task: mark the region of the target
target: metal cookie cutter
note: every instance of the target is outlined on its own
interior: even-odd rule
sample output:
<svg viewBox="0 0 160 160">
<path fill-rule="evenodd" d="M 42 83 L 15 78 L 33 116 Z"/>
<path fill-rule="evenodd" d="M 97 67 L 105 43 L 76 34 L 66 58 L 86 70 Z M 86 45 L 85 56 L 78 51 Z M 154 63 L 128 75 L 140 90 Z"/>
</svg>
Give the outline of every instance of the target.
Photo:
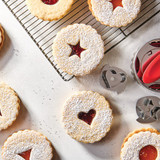
<svg viewBox="0 0 160 160">
<path fill-rule="evenodd" d="M 121 93 L 123 91 L 124 91 L 126 85 L 127 79 L 127 75 L 124 71 L 119 68 L 115 67 L 112 67 L 108 65 L 106 65 L 102 68 L 100 80 L 100 84 L 105 88 L 111 91 L 116 91 L 114 92 Z"/>
<path fill-rule="evenodd" d="M 137 120 L 138 122 L 143 123 L 150 123 L 154 122 L 158 120 L 160 120 L 160 99 L 158 97 L 152 96 L 145 96 L 147 97 L 143 97 L 138 100 L 136 106 L 136 111 L 139 118 Z"/>
</svg>

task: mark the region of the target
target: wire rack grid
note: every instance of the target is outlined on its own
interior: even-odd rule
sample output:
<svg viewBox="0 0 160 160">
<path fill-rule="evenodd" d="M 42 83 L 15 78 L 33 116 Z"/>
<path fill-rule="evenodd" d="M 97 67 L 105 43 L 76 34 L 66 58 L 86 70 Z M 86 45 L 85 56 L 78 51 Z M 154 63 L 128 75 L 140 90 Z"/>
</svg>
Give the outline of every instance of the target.
<svg viewBox="0 0 160 160">
<path fill-rule="evenodd" d="M 48 60 L 62 78 L 65 81 L 69 81 L 75 76 L 69 75 L 61 70 L 54 61 L 52 53 L 52 47 L 51 49 L 52 44 L 57 32 L 67 25 L 75 23 L 84 23 L 90 25 L 97 30 L 100 35 L 101 35 L 105 45 L 105 54 L 109 51 L 114 47 L 120 43 L 139 28 L 156 15 L 160 13 L 160 0 L 142 0 L 142 4 L 141 11 L 138 16 L 134 22 L 125 27 L 119 28 L 113 28 L 107 27 L 99 23 L 92 15 L 88 8 L 88 5 L 86 0 L 75 0 L 75 1 L 69 13 L 61 19 L 60 20 L 51 22 L 45 21 L 38 19 L 32 15 L 31 14 L 28 9 L 26 5 L 25 0 L 2 0 L 8 8 L 20 23 L 32 39 Z"/>
</svg>

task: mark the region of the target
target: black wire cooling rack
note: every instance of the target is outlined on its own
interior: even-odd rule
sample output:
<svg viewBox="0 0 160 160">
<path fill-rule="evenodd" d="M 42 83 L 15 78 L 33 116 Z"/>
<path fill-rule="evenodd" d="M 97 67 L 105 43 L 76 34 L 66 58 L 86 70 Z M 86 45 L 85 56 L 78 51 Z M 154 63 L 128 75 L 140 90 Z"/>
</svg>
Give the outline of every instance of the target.
<svg viewBox="0 0 160 160">
<path fill-rule="evenodd" d="M 119 28 L 112 28 L 102 25 L 97 21 L 95 19 L 92 15 L 88 8 L 87 0 L 75 0 L 71 10 L 70 11 L 65 17 L 60 20 L 51 22 L 45 21 L 43 21 L 31 15 L 25 3 L 25 0 L 2 0 L 8 8 L 16 18 L 26 31 L 51 64 L 62 78 L 64 81 L 68 81 L 72 79 L 74 76 L 69 75 L 61 70 L 54 61 L 52 53 L 52 47 L 51 49 L 52 44 L 57 32 L 62 28 L 67 25 L 75 23 L 84 23 L 90 25 L 97 30 L 99 34 L 101 34 L 103 41 L 104 39 L 105 49 L 105 53 L 106 53 L 121 42 L 131 34 L 134 32 L 152 18 L 156 15 L 160 13 L 160 0 L 142 0 L 142 4 L 141 11 L 138 16 L 134 22 L 125 27 Z"/>
</svg>

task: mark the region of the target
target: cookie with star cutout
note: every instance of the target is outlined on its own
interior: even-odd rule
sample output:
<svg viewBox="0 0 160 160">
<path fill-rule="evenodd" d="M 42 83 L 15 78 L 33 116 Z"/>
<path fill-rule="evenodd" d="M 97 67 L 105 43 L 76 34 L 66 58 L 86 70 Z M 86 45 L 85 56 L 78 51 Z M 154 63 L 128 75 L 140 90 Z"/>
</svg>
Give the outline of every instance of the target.
<svg viewBox="0 0 160 160">
<path fill-rule="evenodd" d="M 20 107 L 20 101 L 17 95 L 14 90 L 7 85 L 8 84 L 2 83 L 0 85 L 0 131 L 6 129 L 10 126 L 11 126 L 14 121 L 15 121 L 18 115 Z"/>
<path fill-rule="evenodd" d="M 2 160 L 52 160 L 53 154 L 53 150 L 50 142 L 45 136 L 40 133 L 33 130 L 25 130 L 23 131 L 19 131 L 10 136 L 5 142 L 2 148 Z"/>
<path fill-rule="evenodd" d="M 68 134 L 69 135 L 76 140 L 80 142 L 87 143 L 93 143 L 101 140 L 110 130 L 113 118 L 112 111 L 108 102 L 104 97 L 99 94 L 95 92 L 89 91 L 82 91 L 70 97 L 66 102 L 64 106 L 63 117 L 64 128 L 65 128 Z"/>
<path fill-rule="evenodd" d="M 58 66 L 60 68 L 67 73 L 71 75 L 79 76 L 83 76 L 90 73 L 90 72 L 96 68 L 102 59 L 104 55 L 104 43 L 101 37 L 97 32 L 97 31 L 90 26 L 91 25 L 79 24 L 74 24 L 68 26 L 64 28 L 59 32 L 54 40 L 53 47 L 52 45 L 54 59 Z"/>
<path fill-rule="evenodd" d="M 31 13 L 38 18 L 46 21 L 51 21 L 60 19 L 64 17 L 68 12 L 71 8 L 71 7 L 74 2 L 74 0 L 26 0 L 26 3 Z"/>
<path fill-rule="evenodd" d="M 141 0 L 88 0 L 89 8 L 95 18 L 100 22 L 105 25 L 112 27 L 120 27 L 125 26 L 133 21 L 137 16 L 140 11 L 141 4 Z"/>
</svg>

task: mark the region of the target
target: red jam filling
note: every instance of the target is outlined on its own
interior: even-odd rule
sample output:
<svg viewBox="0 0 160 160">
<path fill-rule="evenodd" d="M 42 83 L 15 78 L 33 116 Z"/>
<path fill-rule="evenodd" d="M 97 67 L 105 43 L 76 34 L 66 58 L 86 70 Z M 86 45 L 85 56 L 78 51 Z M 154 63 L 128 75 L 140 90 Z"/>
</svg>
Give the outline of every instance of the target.
<svg viewBox="0 0 160 160">
<path fill-rule="evenodd" d="M 113 0 L 109 1 L 111 2 L 113 6 L 113 10 L 117 7 L 119 7 L 117 6 L 123 7 L 122 2 L 122 0 Z"/>
<path fill-rule="evenodd" d="M 79 58 L 81 56 L 81 52 L 85 50 L 86 49 L 81 48 L 80 43 L 80 42 L 76 45 L 70 45 L 70 46 L 72 50 L 71 54 L 70 55 L 70 56 L 77 55 Z"/>
<path fill-rule="evenodd" d="M 2 116 L 1 110 L 0 112 L 0 116 Z"/>
<path fill-rule="evenodd" d="M 152 58 L 154 55 L 151 57 L 150 58 L 148 61 L 147 65 L 148 63 L 148 65 L 144 72 L 143 77 L 143 82 L 146 83 L 152 83 L 158 80 L 159 78 L 160 80 L 160 71 L 159 73 L 160 67 L 160 51 L 158 52 L 156 53 L 158 53 L 157 56 L 156 56 L 153 58 Z"/>
<path fill-rule="evenodd" d="M 149 145 L 144 147 L 140 150 L 139 155 L 139 159 L 142 160 L 156 160 L 157 156 L 157 149 L 153 146 Z"/>
<path fill-rule="evenodd" d="M 93 109 L 92 109 L 87 113 L 81 112 L 78 114 L 78 118 L 81 120 L 82 120 L 88 124 L 91 125 L 92 121 L 96 114 L 96 111 Z"/>
<path fill-rule="evenodd" d="M 20 156 L 26 160 L 30 160 L 31 149 L 29 150 L 19 154 L 19 156 Z"/>
<path fill-rule="evenodd" d="M 59 1 L 57 0 L 42 0 L 42 2 L 48 5 L 53 5 L 57 3 Z"/>
</svg>

